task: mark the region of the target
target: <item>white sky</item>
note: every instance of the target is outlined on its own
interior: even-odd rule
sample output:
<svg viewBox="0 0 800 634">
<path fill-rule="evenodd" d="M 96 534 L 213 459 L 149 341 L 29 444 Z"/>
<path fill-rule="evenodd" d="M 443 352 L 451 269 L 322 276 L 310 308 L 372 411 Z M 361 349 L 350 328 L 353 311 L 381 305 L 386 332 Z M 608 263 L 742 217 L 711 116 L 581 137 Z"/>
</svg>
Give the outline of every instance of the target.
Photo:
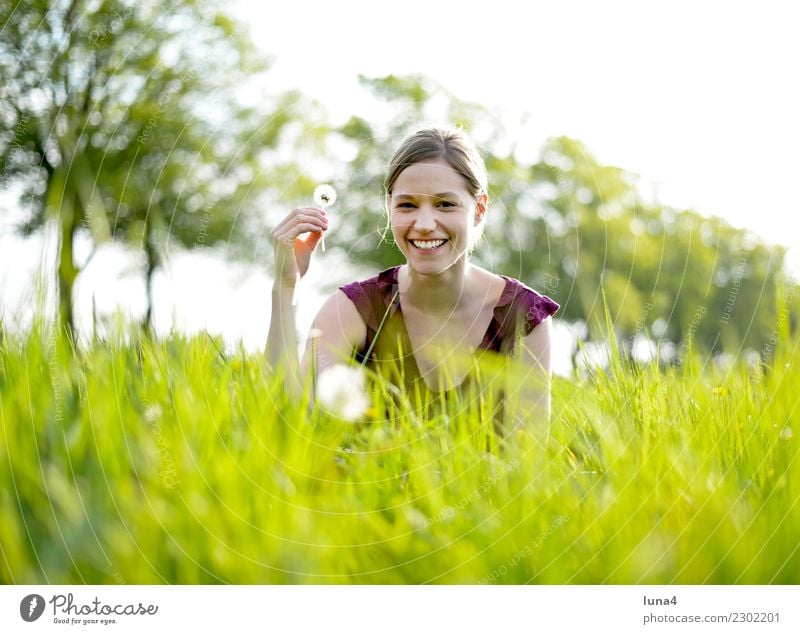
<svg viewBox="0 0 800 634">
<path fill-rule="evenodd" d="M 238 0 L 243 15 L 247 15 L 256 43 L 277 57 L 271 78 L 282 85 L 297 87 L 320 100 L 340 118 L 352 112 L 357 73 L 373 76 L 423 72 L 461 97 L 494 106 L 512 115 L 524 111 L 532 117 L 521 141 L 536 154 L 546 136 L 564 134 L 582 139 L 602 162 L 632 170 L 654 185 L 662 202 L 722 216 L 737 226 L 750 226 L 772 241 L 798 240 L 786 228 L 800 210 L 794 191 L 800 169 L 800 92 L 796 78 L 800 41 L 789 3 L 602 1 L 521 2 L 512 0 L 441 2 L 410 0 L 390 3 L 328 2 L 265 3 L 254 0 Z"/>
<path fill-rule="evenodd" d="M 461 97 L 496 107 L 512 119 L 524 111 L 530 115 L 529 123 L 520 133 L 520 142 L 535 157 L 545 137 L 564 134 L 582 139 L 600 161 L 638 172 L 663 203 L 722 216 L 735 225 L 750 227 L 769 240 L 791 246 L 794 270 L 799 250 L 797 182 L 800 171 L 800 92 L 797 80 L 800 41 L 789 3 L 581 1 L 514 2 L 510 0 L 445 2 L 276 2 L 237 0 L 236 11 L 245 18 L 259 47 L 276 58 L 269 78 L 275 90 L 293 86 L 320 100 L 339 120 L 362 107 L 355 77 L 424 72 Z M 196 256 L 175 258 L 168 273 L 156 277 L 157 319 L 161 331 L 174 322 L 187 331 L 206 327 L 224 333 L 228 342 L 243 337 L 248 347 L 260 347 L 265 342 L 269 316 L 269 281 L 262 271 L 252 269 L 233 278 L 223 258 Z M 129 266 L 114 248 L 106 250 L 86 270 L 79 295 L 82 315 L 88 316 L 93 293 L 102 312 L 120 304 L 138 314 L 145 286 L 135 274 L 121 280 L 116 276 Z M 42 239 L 23 243 L 9 236 L 0 216 L 0 311 L 16 315 L 30 287 L 30 272 L 41 257 Z M 304 332 L 321 301 L 310 280 L 298 307 L 298 324 Z M 320 273 L 318 261 L 309 276 Z M 212 286 L 217 294 L 202 292 Z"/>
</svg>

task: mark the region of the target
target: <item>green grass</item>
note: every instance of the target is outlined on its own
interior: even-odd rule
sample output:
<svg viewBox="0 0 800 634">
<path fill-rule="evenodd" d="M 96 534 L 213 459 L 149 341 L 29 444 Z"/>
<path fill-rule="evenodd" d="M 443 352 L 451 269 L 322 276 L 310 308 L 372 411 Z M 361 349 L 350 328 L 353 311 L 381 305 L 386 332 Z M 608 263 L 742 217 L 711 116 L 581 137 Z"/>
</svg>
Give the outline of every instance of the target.
<svg viewBox="0 0 800 634">
<path fill-rule="evenodd" d="M 613 362 L 611 369 L 584 379 L 554 379 L 551 447 L 545 461 L 537 460 L 525 435 L 516 435 L 506 447 L 486 449 L 486 425 L 473 410 L 450 411 L 426 421 L 402 413 L 394 420 L 353 425 L 287 401 L 279 377 L 267 374 L 259 357 L 239 353 L 227 359 L 211 337 L 174 337 L 158 342 L 97 342 L 75 355 L 64 339 L 37 327 L 30 334 L 0 343 L 0 581 L 7 583 L 566 583 L 797 584 L 800 580 L 800 412 L 800 368 L 796 340 L 780 340 L 770 366 L 753 368 L 740 361 L 723 373 L 693 353 L 680 370 Z"/>
</svg>

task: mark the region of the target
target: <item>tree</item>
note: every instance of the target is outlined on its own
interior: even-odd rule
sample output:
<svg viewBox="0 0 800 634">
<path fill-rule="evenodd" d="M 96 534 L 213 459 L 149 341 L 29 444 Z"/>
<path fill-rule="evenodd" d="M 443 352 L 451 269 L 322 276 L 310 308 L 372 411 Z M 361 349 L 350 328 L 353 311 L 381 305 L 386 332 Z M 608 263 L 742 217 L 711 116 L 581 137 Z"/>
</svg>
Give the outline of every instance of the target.
<svg viewBox="0 0 800 634">
<path fill-rule="evenodd" d="M 121 240 L 143 254 L 149 305 L 145 321 L 152 322 L 152 276 L 167 249 L 174 246 L 190 249 L 225 244 L 244 252 L 253 250 L 253 211 L 248 203 L 275 180 L 263 168 L 280 141 L 284 128 L 302 112 L 302 98 L 296 93 L 250 107 L 240 106 L 235 93 L 265 72 L 268 66 L 236 24 L 221 11 L 219 1 L 178 0 L 164 13 L 157 4 L 104 0 L 32 0 L 24 4 L 0 0 L 0 70 L 5 80 L 0 88 L 0 118 L 6 131 L 0 137 L 0 170 L 6 183 L 14 181 L 26 184 L 22 200 L 29 215 L 21 230 L 26 235 L 55 219 L 60 235 L 58 266 L 60 320 L 75 335 L 72 290 L 80 269 L 72 250 L 78 233 L 89 233 L 95 247 L 109 240 Z"/>
<path fill-rule="evenodd" d="M 346 249 L 349 259 L 370 268 L 383 268 L 400 263 L 401 257 L 389 239 L 381 242 L 379 235 L 385 224 L 382 179 L 396 144 L 418 124 L 432 120 L 459 122 L 473 136 L 485 159 L 490 181 L 490 219 L 485 230 L 486 246 L 475 249 L 473 260 L 519 278 L 525 283 L 554 297 L 562 304 L 561 319 L 601 325 L 607 304 L 623 351 L 630 353 L 638 337 L 670 343 L 663 350 L 676 349 L 689 340 L 709 351 L 735 350 L 743 344 L 753 349 L 765 346 L 776 319 L 776 283 L 783 278 L 783 250 L 766 244 L 747 231 L 734 228 L 718 218 L 706 218 L 691 210 L 677 210 L 643 200 L 636 175 L 622 168 L 601 164 L 580 141 L 564 137 L 550 139 L 541 150 L 539 160 L 529 164 L 518 158 L 517 140 L 510 138 L 499 116 L 476 104 L 462 101 L 424 76 L 361 78 L 361 82 L 392 115 L 373 120 L 354 116 L 334 133 L 350 146 L 346 170 L 338 176 L 346 218 L 329 240 L 330 246 Z M 735 286 L 736 306 L 728 309 Z"/>
<path fill-rule="evenodd" d="M 564 299 L 562 316 L 601 325 L 606 304 L 624 349 L 629 352 L 637 336 L 682 346 L 692 340 L 697 347 L 711 353 L 764 349 L 778 315 L 777 289 L 784 278 L 784 247 L 768 245 L 748 230 L 734 228 L 718 217 L 705 217 L 692 210 L 680 210 L 643 202 L 634 173 L 599 163 L 581 142 L 563 137 L 553 139 L 543 148 L 540 161 L 531 167 L 532 184 L 542 193 L 547 215 L 558 219 L 557 224 L 568 227 L 562 245 L 564 257 L 553 274 L 564 280 L 569 288 L 576 290 Z M 680 362 L 679 353 L 667 358 Z"/>
</svg>

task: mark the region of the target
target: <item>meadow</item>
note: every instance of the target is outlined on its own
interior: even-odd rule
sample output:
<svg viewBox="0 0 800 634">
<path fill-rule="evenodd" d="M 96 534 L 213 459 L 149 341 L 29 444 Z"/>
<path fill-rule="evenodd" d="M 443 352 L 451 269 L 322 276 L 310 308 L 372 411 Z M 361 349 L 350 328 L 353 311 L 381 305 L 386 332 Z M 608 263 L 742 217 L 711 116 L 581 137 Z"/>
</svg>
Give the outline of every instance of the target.
<svg viewBox="0 0 800 634">
<path fill-rule="evenodd" d="M 279 375 L 266 369 L 260 355 L 224 352 L 220 341 L 207 335 L 174 335 L 156 342 L 141 336 L 99 338 L 75 352 L 66 337 L 40 325 L 24 335 L 0 334 L 0 582 L 23 584 L 56 583 L 260 583 L 723 584 L 795 584 L 800 582 L 800 411 L 798 340 L 783 334 L 762 363 L 738 359 L 724 369 L 689 348 L 681 367 L 636 364 L 614 355 L 610 367 L 581 376 L 554 378 L 551 440 L 546 457 L 537 457 L 524 432 L 486 447 L 487 426 L 479 408 L 460 408 L 423 420 L 399 410 L 390 422 L 378 417 L 356 424 L 288 400 Z"/>
</svg>

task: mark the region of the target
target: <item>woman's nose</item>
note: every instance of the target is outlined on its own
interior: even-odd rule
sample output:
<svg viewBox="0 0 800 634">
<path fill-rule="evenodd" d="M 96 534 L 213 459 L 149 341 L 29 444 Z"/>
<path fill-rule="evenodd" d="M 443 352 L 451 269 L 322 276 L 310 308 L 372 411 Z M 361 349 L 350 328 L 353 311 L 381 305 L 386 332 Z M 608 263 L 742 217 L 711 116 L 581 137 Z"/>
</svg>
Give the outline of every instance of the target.
<svg viewBox="0 0 800 634">
<path fill-rule="evenodd" d="M 415 228 L 423 230 L 434 230 L 436 226 L 435 212 L 427 205 L 421 205 L 415 219 Z"/>
</svg>

